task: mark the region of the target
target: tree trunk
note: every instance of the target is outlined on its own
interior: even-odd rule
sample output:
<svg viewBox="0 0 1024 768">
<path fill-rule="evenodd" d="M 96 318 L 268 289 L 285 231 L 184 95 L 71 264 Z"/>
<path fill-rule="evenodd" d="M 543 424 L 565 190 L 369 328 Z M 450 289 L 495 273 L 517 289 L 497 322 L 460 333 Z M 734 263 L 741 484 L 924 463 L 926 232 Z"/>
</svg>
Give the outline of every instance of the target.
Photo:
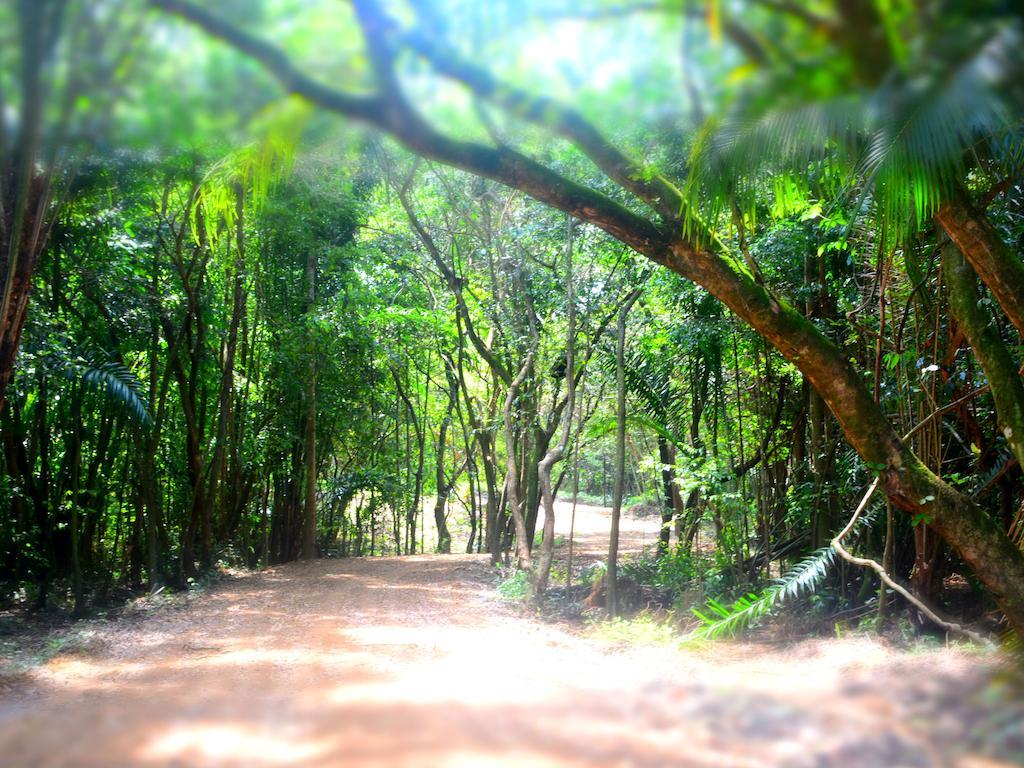
<svg viewBox="0 0 1024 768">
<path fill-rule="evenodd" d="M 449 494 L 456 480 L 457 472 L 453 465 L 451 479 L 446 479 L 444 468 L 444 460 L 447 436 L 458 395 L 458 382 L 451 365 L 446 358 L 445 369 L 448 385 L 448 403 L 445 415 L 440 427 L 436 453 L 436 494 L 433 514 L 438 537 L 436 551 L 443 554 L 451 554 L 451 535 L 447 525 L 447 520 L 445 511 Z"/>
<path fill-rule="evenodd" d="M 501 527 L 499 523 L 499 495 L 497 477 L 496 460 L 493 437 L 489 434 L 479 431 L 477 435 L 477 440 L 480 450 L 484 471 L 487 497 L 486 504 L 486 514 L 484 534 L 486 546 L 492 564 L 498 563 L 500 559 L 501 547 Z"/>
<path fill-rule="evenodd" d="M 517 446 L 515 440 L 513 420 L 513 410 L 520 388 L 533 366 L 535 348 L 531 348 L 520 370 L 507 389 L 504 407 L 504 434 L 507 466 L 506 473 L 506 489 L 507 503 L 514 527 L 516 538 L 516 548 L 517 568 L 528 571 L 532 566 L 528 536 L 520 498 L 519 471 L 516 455 Z"/>
<path fill-rule="evenodd" d="M 526 493 L 524 517 L 526 526 L 528 544 L 532 550 L 535 537 L 541 502 L 541 494 L 539 472 L 540 464 L 548 452 L 551 436 L 542 426 L 538 415 L 534 411 L 533 416 L 533 424 L 530 430 L 532 437 L 529 448 L 529 453 L 525 460 L 524 470 Z M 534 376 L 530 389 L 536 392 Z"/>
<path fill-rule="evenodd" d="M 606 609 L 609 616 L 616 616 L 618 612 L 617 568 L 618 562 L 619 527 L 624 490 L 625 470 L 626 402 L 625 381 L 625 332 L 628 313 L 641 294 L 641 289 L 637 288 L 630 293 L 619 313 L 617 328 L 616 355 L 616 431 L 614 477 L 610 536 L 607 567 L 605 578 L 606 590 Z"/>
<path fill-rule="evenodd" d="M 993 323 L 993 317 L 984 311 L 978 301 L 977 280 L 976 275 L 955 244 L 948 242 L 942 246 L 942 269 L 949 289 L 950 309 L 983 369 L 988 380 L 996 411 L 999 429 L 1019 462 L 1024 468 L 1024 387 L 1016 365 Z"/>
<path fill-rule="evenodd" d="M 675 486 L 674 468 L 675 456 L 675 451 L 664 436 L 659 435 L 658 439 L 659 459 L 661 463 L 661 474 L 663 498 L 662 504 L 661 525 L 659 533 L 657 553 L 659 557 L 666 555 L 669 548 L 673 522 L 676 516 L 678 492 Z"/>
<path fill-rule="evenodd" d="M 82 425 L 81 400 L 82 394 L 80 385 L 75 385 L 72 389 L 71 397 L 72 401 L 71 415 L 72 419 L 72 431 L 69 449 L 71 453 L 70 464 L 71 479 L 70 498 L 70 510 L 72 573 L 74 603 L 73 614 L 76 618 L 82 616 L 85 608 L 83 578 L 81 558 L 81 538 L 79 509 L 82 441 Z"/>
<path fill-rule="evenodd" d="M 965 192 L 961 190 L 942 204 L 936 216 L 938 222 L 984 282 L 1017 330 L 1024 336 L 1024 263 L 1004 242 L 982 211 L 978 210 Z"/>
<path fill-rule="evenodd" d="M 56 211 L 51 209 L 49 172 L 39 173 L 42 127 L 46 118 L 44 98 L 47 60 L 60 37 L 58 33 L 63 13 L 46 13 L 42 2 L 18 3 L 14 13 L 19 23 L 21 60 L 16 82 L 20 89 L 21 103 L 16 114 L 4 116 L 4 134 L 13 123 L 15 141 L 0 156 L 0 410 L 4 409 L 6 391 L 14 371 L 16 357 L 27 315 L 33 276 L 47 237 L 49 224 Z"/>
<path fill-rule="evenodd" d="M 552 468 L 563 456 L 568 446 L 575 409 L 576 381 L 575 338 L 575 306 L 573 260 L 573 222 L 569 217 L 566 229 L 566 275 L 565 280 L 568 311 L 566 338 L 566 358 L 565 375 L 567 390 L 567 401 L 562 413 L 562 432 L 558 445 L 548 449 L 538 465 L 538 484 L 544 508 L 543 537 L 541 551 L 534 583 L 534 598 L 538 600 L 543 597 L 547 589 L 554 552 L 554 529 L 555 525 L 554 494 L 551 481 Z"/>
<path fill-rule="evenodd" d="M 317 518 L 316 410 L 316 358 L 315 331 L 313 314 L 315 307 L 316 285 L 316 262 L 315 251 L 310 247 L 306 262 L 306 274 L 307 304 L 306 308 L 308 343 L 308 356 L 307 383 L 305 395 L 305 441 L 304 450 L 305 466 L 304 475 L 305 481 L 303 529 L 301 555 L 303 559 L 315 559 L 317 555 L 316 546 Z"/>
<path fill-rule="evenodd" d="M 579 492 L 579 456 L 580 450 L 579 437 L 583 424 L 581 411 L 577 426 L 575 436 L 575 443 L 573 453 L 573 473 L 572 494 L 566 572 L 566 592 L 570 593 L 572 585 L 574 548 L 575 521 Z"/>
</svg>

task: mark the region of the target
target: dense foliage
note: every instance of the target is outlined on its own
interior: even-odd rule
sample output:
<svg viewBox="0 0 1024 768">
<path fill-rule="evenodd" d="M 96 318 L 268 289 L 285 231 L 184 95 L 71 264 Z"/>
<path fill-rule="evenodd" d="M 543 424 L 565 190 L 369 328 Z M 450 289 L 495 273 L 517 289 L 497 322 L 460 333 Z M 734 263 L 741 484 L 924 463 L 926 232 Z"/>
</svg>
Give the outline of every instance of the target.
<svg viewBox="0 0 1024 768">
<path fill-rule="evenodd" d="M 0 577 L 7 599 L 43 606 L 69 598 L 78 613 L 120 591 L 185 586 L 220 563 L 255 567 L 302 557 L 474 551 L 527 568 L 541 594 L 552 566 L 551 499 L 573 497 L 661 516 L 663 533 L 650 555 L 619 575 L 652 588 L 661 602 L 704 605 L 732 627 L 812 590 L 823 613 L 884 616 L 888 599 L 871 570 L 837 569 L 832 542 L 875 477 L 882 478 L 877 507 L 846 541 L 926 600 L 968 621 L 1023 625 L 1024 575 L 1024 384 L 1018 367 L 1024 355 L 1021 19 L 1010 3 L 853 2 L 467 3 L 451 0 L 411 3 L 226 3 L 213 14 L 185 1 L 157 0 L 147 12 L 131 3 L 24 0 L 0 12 L 0 169 L 4 258 L 0 507 Z M 610 552 L 611 609 L 618 575 Z"/>
</svg>

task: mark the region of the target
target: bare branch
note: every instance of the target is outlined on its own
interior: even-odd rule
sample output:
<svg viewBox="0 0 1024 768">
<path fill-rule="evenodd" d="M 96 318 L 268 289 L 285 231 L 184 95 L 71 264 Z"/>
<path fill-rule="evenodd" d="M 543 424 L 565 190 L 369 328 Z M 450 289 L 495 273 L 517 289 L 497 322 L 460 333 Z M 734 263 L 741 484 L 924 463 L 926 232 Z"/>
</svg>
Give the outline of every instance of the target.
<svg viewBox="0 0 1024 768">
<path fill-rule="evenodd" d="M 854 556 L 843 546 L 842 541 L 851 531 L 866 507 L 868 502 L 880 484 L 880 479 L 876 478 L 865 493 L 847 525 L 831 542 L 831 547 L 845 560 L 855 565 L 872 569 L 878 575 L 882 582 L 899 594 L 934 623 L 947 631 L 961 635 L 988 647 L 992 647 L 991 641 L 959 624 L 943 617 L 891 577 L 881 565 L 872 559 Z"/>
</svg>

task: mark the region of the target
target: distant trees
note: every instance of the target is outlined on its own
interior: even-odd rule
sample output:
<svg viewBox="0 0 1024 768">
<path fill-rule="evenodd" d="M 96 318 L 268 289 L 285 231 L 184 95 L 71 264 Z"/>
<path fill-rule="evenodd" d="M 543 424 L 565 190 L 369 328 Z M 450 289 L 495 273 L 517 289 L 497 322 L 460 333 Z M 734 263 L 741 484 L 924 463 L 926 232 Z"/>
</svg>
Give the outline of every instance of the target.
<svg viewBox="0 0 1024 768">
<path fill-rule="evenodd" d="M 515 536 L 518 561 L 527 564 L 533 545 L 546 482 L 552 504 L 555 491 L 551 470 L 566 450 L 571 433 L 568 417 L 573 399 L 615 311 L 625 277 L 621 252 L 590 236 L 577 238 L 573 247 L 585 250 L 593 261 L 583 279 L 573 273 L 566 246 L 558 245 L 565 235 L 547 218 L 536 220 L 536 209 L 517 196 L 483 184 L 469 194 L 460 191 L 457 178 L 435 169 L 427 190 L 435 226 L 428 226 L 412 198 L 416 167 L 403 182 L 391 167 L 392 184 L 419 243 L 447 288 L 455 321 L 457 352 L 440 352 L 449 384 L 444 401 L 464 414 L 475 438 L 466 448 L 466 468 L 482 466 L 484 482 L 474 481 L 486 499 L 482 501 L 484 537 L 493 560 L 497 561 Z M 542 590 L 550 564 L 552 534 L 544 535 L 546 565 L 541 565 L 537 580 Z M 438 470 L 437 489 L 442 490 L 450 484 Z M 579 302 L 569 284 L 578 285 L 586 298 Z M 436 523 L 443 539 L 442 519 L 435 509 Z M 566 354 L 581 343 L 582 354 Z M 561 426 L 562 436 L 553 446 L 552 441 Z M 503 450 L 505 462 L 497 463 Z"/>
<path fill-rule="evenodd" d="M 24 358 L 3 416 L 6 482 L 3 490 L 7 579 L 34 581 L 39 603 L 47 601 L 50 584 L 71 566 L 77 606 L 83 605 L 82 580 L 98 595 L 115 579 L 137 585 L 145 577 L 152 587 L 170 580 L 180 583 L 211 567 L 225 543 L 245 543 L 244 559 L 272 559 L 290 558 L 296 553 L 304 519 L 290 513 L 286 495 L 298 500 L 303 465 L 285 463 L 287 474 L 270 494 L 279 467 L 273 433 L 301 435 L 303 379 L 267 381 L 281 355 L 308 359 L 304 350 L 282 346 L 280 322 L 290 301 L 296 320 L 305 312 L 304 297 L 281 295 L 278 286 L 312 254 L 337 287 L 346 270 L 338 255 L 352 238 L 354 208 L 342 198 L 316 197 L 319 205 L 331 199 L 329 230 L 314 227 L 315 206 L 305 203 L 302 241 L 285 234 L 270 210 L 287 195 L 296 207 L 311 199 L 298 179 L 261 202 L 251 183 L 233 159 L 206 169 L 174 160 L 157 165 L 142 157 L 126 157 L 94 166 L 75 203 L 64 207 L 42 256 L 34 287 L 36 305 L 27 325 Z M 274 260 L 252 258 L 287 240 L 293 251 L 277 247 Z M 259 498 L 275 507 L 274 514 L 253 513 Z M 301 457 L 304 443 L 296 438 L 292 455 Z M 277 530 L 277 537 L 259 535 L 261 527 Z M 312 485 L 315 504 L 317 466 Z M 289 264 L 292 253 L 303 261 Z"/>
</svg>

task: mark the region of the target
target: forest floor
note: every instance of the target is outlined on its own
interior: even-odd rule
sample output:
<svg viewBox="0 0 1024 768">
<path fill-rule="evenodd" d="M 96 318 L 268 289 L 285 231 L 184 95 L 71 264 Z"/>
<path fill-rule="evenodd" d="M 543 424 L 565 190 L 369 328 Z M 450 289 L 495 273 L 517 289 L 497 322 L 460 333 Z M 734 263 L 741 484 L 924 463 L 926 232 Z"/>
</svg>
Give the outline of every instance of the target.
<svg viewBox="0 0 1024 768">
<path fill-rule="evenodd" d="M 728 642 L 686 651 L 671 645 L 613 643 L 578 627 L 540 621 L 519 604 L 501 600 L 494 588 L 496 576 L 484 555 L 422 556 L 295 563 L 222 580 L 198 599 L 169 608 L 83 625 L 78 641 L 0 686 L 0 763 L 6 766 L 461 766 L 653 766 L 906 768 L 917 767 L 996 768 L 1024 761 L 1024 702 L 1004 680 L 997 659 L 979 652 L 945 648 L 901 652 L 873 638 L 813 639 L 785 645 Z M 591 508 L 577 522 L 584 552 L 601 549 L 602 511 Z M 649 544 L 651 521 L 627 523 L 626 548 Z"/>
</svg>

